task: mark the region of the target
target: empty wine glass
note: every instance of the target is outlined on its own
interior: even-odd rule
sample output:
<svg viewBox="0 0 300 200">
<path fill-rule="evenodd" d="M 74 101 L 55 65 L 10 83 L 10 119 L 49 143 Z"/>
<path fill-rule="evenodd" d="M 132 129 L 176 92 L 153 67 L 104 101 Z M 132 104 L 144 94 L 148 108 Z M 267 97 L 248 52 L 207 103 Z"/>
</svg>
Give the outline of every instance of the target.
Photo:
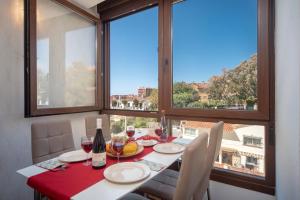
<svg viewBox="0 0 300 200">
<path fill-rule="evenodd" d="M 117 154 L 118 164 L 119 162 L 120 154 L 121 154 L 125 145 L 126 141 L 124 135 L 118 134 L 113 134 L 111 140 L 112 147 L 113 151 L 115 151 Z"/>
<path fill-rule="evenodd" d="M 93 142 L 91 138 L 86 136 L 82 136 L 81 139 L 81 145 L 82 149 L 86 152 L 87 156 L 87 158 L 86 162 L 83 163 L 83 165 L 88 166 L 91 164 L 88 160 L 89 156 L 88 158 L 90 152 L 91 152 L 93 144 Z"/>
</svg>

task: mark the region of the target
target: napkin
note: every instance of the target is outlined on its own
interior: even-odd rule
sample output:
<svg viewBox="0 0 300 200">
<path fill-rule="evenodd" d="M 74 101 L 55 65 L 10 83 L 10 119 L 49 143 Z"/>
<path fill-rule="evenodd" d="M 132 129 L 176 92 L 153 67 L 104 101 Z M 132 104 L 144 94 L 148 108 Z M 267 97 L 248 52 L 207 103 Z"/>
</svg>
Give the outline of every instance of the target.
<svg viewBox="0 0 300 200">
<path fill-rule="evenodd" d="M 156 171 L 158 172 L 164 168 L 165 168 L 165 165 L 158 163 L 146 160 L 144 160 L 142 159 L 137 162 L 147 165 L 152 171 Z"/>
<path fill-rule="evenodd" d="M 192 139 L 182 138 L 177 138 L 171 142 L 178 144 L 185 146 L 192 142 Z"/>
<path fill-rule="evenodd" d="M 63 165 L 64 163 L 61 162 L 56 158 L 48 160 L 35 164 L 35 165 L 42 168 L 46 169 L 51 170 Z"/>
</svg>

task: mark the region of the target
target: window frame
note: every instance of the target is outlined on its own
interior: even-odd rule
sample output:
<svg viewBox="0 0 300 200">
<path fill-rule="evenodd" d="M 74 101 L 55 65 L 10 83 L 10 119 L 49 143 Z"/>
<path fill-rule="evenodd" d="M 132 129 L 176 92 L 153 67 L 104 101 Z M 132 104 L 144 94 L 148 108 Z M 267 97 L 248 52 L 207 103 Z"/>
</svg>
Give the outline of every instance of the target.
<svg viewBox="0 0 300 200">
<path fill-rule="evenodd" d="M 257 0 L 258 4 L 258 45 L 257 49 L 258 59 L 258 75 L 257 79 L 258 91 L 258 111 L 252 111 L 211 110 L 183 109 L 172 108 L 172 87 L 173 83 L 172 76 L 172 4 L 182 0 L 110 0 L 98 4 L 98 13 L 100 14 L 101 22 L 104 27 L 103 30 L 104 52 L 103 61 L 105 76 L 104 86 L 105 90 L 104 99 L 104 109 L 100 112 L 106 114 L 159 118 L 161 110 L 166 110 L 166 116 L 168 120 L 184 120 L 207 121 L 216 122 L 221 120 L 227 123 L 234 123 L 258 125 L 265 125 L 265 177 L 260 177 L 217 168 L 213 168 L 210 179 L 212 180 L 229 184 L 273 195 L 275 194 L 275 98 L 275 83 L 274 54 L 274 14 L 275 0 Z M 158 28 L 159 32 L 158 77 L 158 111 L 139 111 L 110 109 L 109 66 L 109 21 L 118 19 L 152 7 L 158 5 L 159 13 L 159 19 Z"/>
<path fill-rule="evenodd" d="M 119 1 L 104 1 L 98 5 L 98 12 L 100 15 L 101 23 L 103 27 L 103 47 L 102 45 L 103 51 L 103 55 L 104 81 L 104 92 L 105 90 L 104 99 L 104 103 L 103 110 L 100 112 L 105 114 L 120 115 L 135 116 L 142 117 L 159 118 L 160 102 L 160 98 L 158 98 L 158 111 L 145 111 L 122 109 L 114 109 L 110 108 L 110 22 L 142 11 L 148 9 L 158 6 L 158 15 L 160 15 L 160 9 L 158 5 L 158 0 L 134 0 L 130 1 L 126 0 L 121 0 Z M 158 61 L 160 60 L 161 52 L 159 49 L 158 57 Z M 160 33 L 158 36 L 158 44 L 160 44 Z M 158 81 L 158 88 L 160 88 L 160 84 Z M 158 72 L 158 77 L 160 77 L 160 72 Z"/>
<path fill-rule="evenodd" d="M 269 88 L 270 60 L 269 56 L 270 54 L 269 26 L 267 26 L 269 18 L 269 0 L 257 0 L 258 6 L 258 30 L 257 53 L 258 57 L 257 64 L 257 82 L 257 86 L 258 104 L 258 111 L 245 111 L 225 110 L 227 109 L 219 110 L 200 109 L 180 108 L 173 108 L 173 87 L 172 50 L 172 5 L 171 0 L 167 0 L 165 3 L 166 10 L 164 18 L 167 22 L 163 23 L 168 25 L 164 33 L 168 33 L 164 37 L 167 43 L 165 44 L 166 46 L 164 53 L 164 66 L 166 73 L 164 84 L 168 86 L 163 89 L 165 89 L 164 93 L 166 94 L 165 100 L 166 104 L 164 110 L 171 115 L 184 116 L 199 116 L 215 118 L 218 117 L 226 118 L 262 120 L 269 120 L 269 102 L 270 92 Z"/>
<path fill-rule="evenodd" d="M 48 115 L 63 114 L 94 111 L 99 111 L 103 107 L 102 92 L 102 72 L 100 63 L 101 59 L 102 52 L 101 43 L 101 31 L 102 27 L 101 25 L 99 16 L 80 6 L 76 4 L 76 5 L 66 0 L 54 0 L 54 2 L 66 8 L 71 10 L 75 13 L 90 21 L 95 23 L 97 32 L 96 35 L 96 71 L 95 78 L 96 82 L 95 101 L 95 106 L 62 107 L 54 108 L 38 108 L 37 101 L 37 59 L 36 61 L 37 53 L 37 16 L 36 12 L 37 8 L 37 0 L 24 0 L 24 15 L 25 43 L 24 47 L 25 53 L 25 59 L 24 63 L 25 71 L 24 75 L 25 81 L 25 117 L 32 117 Z"/>
</svg>

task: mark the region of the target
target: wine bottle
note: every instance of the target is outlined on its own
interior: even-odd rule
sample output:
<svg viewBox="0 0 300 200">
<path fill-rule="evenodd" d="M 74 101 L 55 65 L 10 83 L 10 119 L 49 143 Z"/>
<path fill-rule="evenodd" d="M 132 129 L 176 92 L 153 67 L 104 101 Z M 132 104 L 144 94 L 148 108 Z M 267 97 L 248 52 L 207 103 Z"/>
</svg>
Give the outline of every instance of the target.
<svg viewBox="0 0 300 200">
<path fill-rule="evenodd" d="M 161 113 L 162 114 L 161 117 L 161 122 L 160 120 L 162 132 L 160 137 L 160 141 L 163 142 L 167 142 L 168 138 L 167 127 L 167 123 L 165 115 L 165 110 L 162 110 Z"/>
<path fill-rule="evenodd" d="M 98 123 L 97 126 L 96 135 L 93 142 L 92 157 L 92 166 L 94 169 L 98 169 L 103 168 L 106 166 L 106 143 L 104 139 L 101 127 L 98 126 Z"/>
</svg>

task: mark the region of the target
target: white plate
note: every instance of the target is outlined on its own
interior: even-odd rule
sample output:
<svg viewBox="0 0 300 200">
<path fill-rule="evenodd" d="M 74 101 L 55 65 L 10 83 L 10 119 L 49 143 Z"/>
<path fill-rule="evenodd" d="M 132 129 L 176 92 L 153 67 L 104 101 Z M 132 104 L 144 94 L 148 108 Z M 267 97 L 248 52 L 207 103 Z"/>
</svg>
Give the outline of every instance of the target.
<svg viewBox="0 0 300 200">
<path fill-rule="evenodd" d="M 137 140 L 137 142 L 139 145 L 148 147 L 149 146 L 153 146 L 158 143 L 156 140 Z"/>
<path fill-rule="evenodd" d="M 59 156 L 58 159 L 62 162 L 77 162 L 87 160 L 87 154 L 81 149 L 82 150 L 78 150 L 65 153 Z M 93 156 L 92 155 L 90 152 L 88 157 L 89 159 Z"/>
<path fill-rule="evenodd" d="M 104 173 L 104 177 L 109 181 L 115 183 L 119 183 L 123 184 L 128 183 L 134 183 L 143 180 L 149 176 L 151 172 L 149 167 L 147 165 L 135 162 L 123 162 L 116 164 L 112 165 L 105 169 Z"/>
<path fill-rule="evenodd" d="M 172 154 L 180 153 L 184 151 L 185 147 L 181 145 L 173 143 L 160 143 L 162 144 L 158 144 L 153 147 L 154 150 L 159 153 Z"/>
</svg>

